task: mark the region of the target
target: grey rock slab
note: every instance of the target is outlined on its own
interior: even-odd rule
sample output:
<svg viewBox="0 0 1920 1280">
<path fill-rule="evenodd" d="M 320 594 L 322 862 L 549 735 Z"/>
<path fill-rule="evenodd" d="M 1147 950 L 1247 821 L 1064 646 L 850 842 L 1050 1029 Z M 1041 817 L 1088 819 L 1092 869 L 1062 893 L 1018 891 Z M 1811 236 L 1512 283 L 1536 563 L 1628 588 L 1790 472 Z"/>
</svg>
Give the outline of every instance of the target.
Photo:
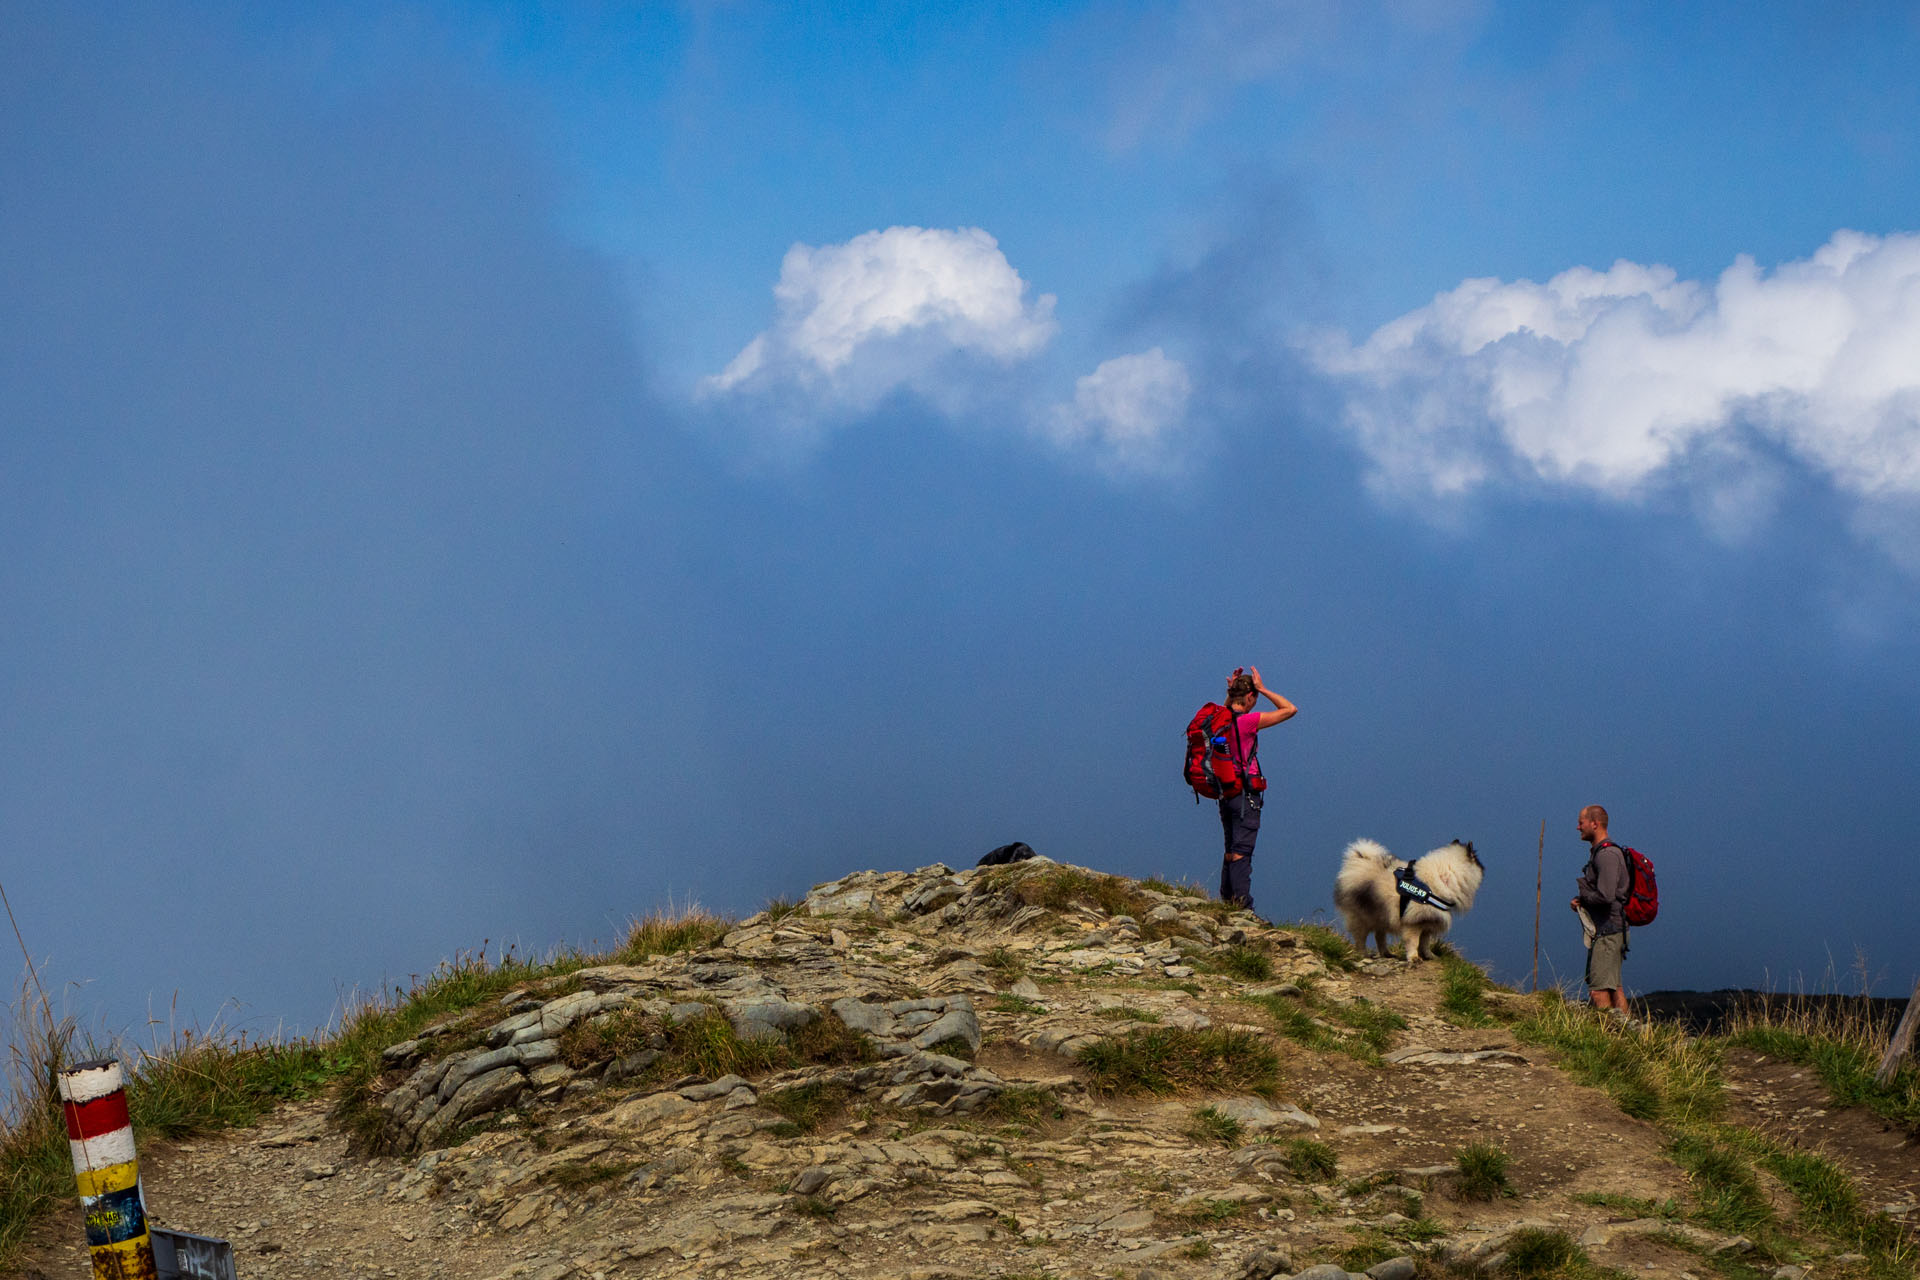
<svg viewBox="0 0 1920 1280">
<path fill-rule="evenodd" d="M 613 1083 L 640 1075 L 662 1055 L 662 1051 L 650 1048 L 610 1061 L 603 1072 L 602 1079 L 608 1083 Z"/>
<path fill-rule="evenodd" d="M 389 1046 L 381 1051 L 381 1058 L 384 1065 L 391 1068 L 404 1068 L 412 1066 L 420 1052 L 421 1039 L 414 1038 Z"/>
<path fill-rule="evenodd" d="M 1394 1065 L 1455 1065 L 1487 1062 L 1525 1064 L 1530 1060 L 1513 1050 L 1496 1048 L 1471 1051 L 1443 1051 L 1415 1045 L 1404 1047 L 1383 1055 L 1383 1060 Z"/>
<path fill-rule="evenodd" d="M 952 1008 L 913 1037 L 912 1042 L 918 1048 L 927 1049 L 947 1039 L 958 1038 L 965 1042 L 971 1051 L 977 1051 L 981 1043 L 981 1033 L 977 1018 L 969 1008 Z"/>
<path fill-rule="evenodd" d="M 803 906 L 810 916 L 819 917 L 857 914 L 873 911 L 876 905 L 876 898 L 872 889 L 854 889 L 843 892 L 815 896 L 810 894 Z"/>
<path fill-rule="evenodd" d="M 1151 1229 L 1155 1221 L 1155 1214 L 1146 1210 L 1129 1210 L 1112 1216 L 1097 1223 L 1095 1229 L 1100 1232 L 1108 1232 L 1120 1235 L 1134 1235 Z"/>
<path fill-rule="evenodd" d="M 1269 1245 L 1258 1249 L 1248 1257 L 1238 1271 L 1234 1273 L 1235 1280 L 1272 1280 L 1275 1276 L 1290 1275 L 1292 1269 L 1292 1258 L 1287 1250 Z"/>
<path fill-rule="evenodd" d="M 933 1206 L 924 1212 L 929 1220 L 939 1222 L 954 1222 L 977 1217 L 997 1217 L 1001 1211 L 993 1204 L 979 1200 L 956 1200 Z"/>
<path fill-rule="evenodd" d="M 1350 1273 L 1335 1264 L 1322 1262 L 1294 1275 L 1293 1280 L 1348 1280 Z"/>
<path fill-rule="evenodd" d="M 1365 1274 L 1372 1280 L 1413 1280 L 1417 1273 L 1417 1265 L 1412 1257 L 1403 1255 L 1377 1264 L 1369 1268 Z"/>
<path fill-rule="evenodd" d="M 1250 1129 L 1262 1131 L 1277 1128 L 1295 1128 L 1316 1130 L 1321 1126 L 1318 1119 L 1289 1103 L 1277 1108 L 1255 1097 L 1237 1097 L 1213 1103 L 1216 1110 Z"/>
<path fill-rule="evenodd" d="M 537 1025 L 540 1019 L 540 1011 L 536 1009 L 507 1018 L 488 1028 L 485 1034 L 485 1043 L 490 1047 L 499 1047 L 507 1044 L 519 1033 L 529 1027 Z"/>
<path fill-rule="evenodd" d="M 1029 978 L 1021 977 L 1015 981 L 1009 989 L 1009 993 L 1019 998 L 1031 1001 L 1039 1001 L 1042 997 L 1041 988 Z"/>
<path fill-rule="evenodd" d="M 435 1112 L 422 1129 L 422 1141 L 432 1142 L 450 1133 L 461 1124 L 511 1104 L 525 1089 L 526 1081 L 517 1066 L 503 1066 L 468 1080 Z"/>
<path fill-rule="evenodd" d="M 811 1023 L 819 1017 L 818 1011 L 808 1005 L 791 1002 L 776 996 L 764 996 L 726 1002 L 724 1010 L 737 1036 L 745 1041 L 781 1038 L 789 1031 Z"/>
<path fill-rule="evenodd" d="M 507 1046 L 457 1057 L 452 1060 L 436 1091 L 443 1104 L 447 1102 L 472 1079 L 507 1066 L 517 1066 L 520 1061 L 520 1051 L 517 1047 Z"/>
<path fill-rule="evenodd" d="M 1256 1203 L 1270 1199 L 1270 1192 L 1244 1184 L 1236 1183 L 1226 1187 L 1193 1192 L 1179 1198 L 1175 1203 L 1178 1208 L 1188 1208 L 1214 1202 L 1237 1204 Z"/>
<path fill-rule="evenodd" d="M 673 1092 L 652 1094 L 617 1105 L 607 1116 L 607 1121 L 616 1127 L 642 1129 L 695 1110 L 698 1104 L 690 1102 Z"/>
<path fill-rule="evenodd" d="M 802 1196 L 811 1196 L 817 1194 L 820 1190 L 845 1174 L 846 1170 L 840 1166 L 815 1165 L 802 1170 L 791 1183 L 791 1190 L 796 1194 Z"/>
<path fill-rule="evenodd" d="M 640 965 L 610 965 L 590 967 L 576 971 L 573 976 L 589 988 L 598 990 L 611 989 L 625 986 L 658 983 L 661 977 L 660 969 L 655 964 Z"/>
<path fill-rule="evenodd" d="M 745 1079 L 737 1075 L 729 1074 L 716 1080 L 687 1086 L 678 1090 L 679 1096 L 693 1102 L 702 1102 L 725 1097 L 738 1088 L 749 1087 Z"/>
<path fill-rule="evenodd" d="M 902 903 L 905 910 L 916 915 L 926 914 L 954 902 L 960 898 L 964 891 L 962 887 L 949 881 L 942 881 L 927 885 L 907 896 Z"/>
<path fill-rule="evenodd" d="M 895 1015 L 883 1005 L 869 1004 L 853 997 L 845 997 L 831 1003 L 831 1011 L 848 1029 L 878 1037 L 890 1037 L 894 1034 L 896 1023 Z"/>
</svg>

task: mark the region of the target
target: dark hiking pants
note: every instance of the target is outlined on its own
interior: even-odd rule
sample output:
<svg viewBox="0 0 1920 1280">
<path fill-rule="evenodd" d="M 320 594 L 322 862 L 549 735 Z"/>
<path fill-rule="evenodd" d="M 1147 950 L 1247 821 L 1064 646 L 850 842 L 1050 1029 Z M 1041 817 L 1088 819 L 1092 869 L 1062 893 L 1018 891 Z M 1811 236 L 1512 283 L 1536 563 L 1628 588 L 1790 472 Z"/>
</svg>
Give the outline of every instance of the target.
<svg viewBox="0 0 1920 1280">
<path fill-rule="evenodd" d="M 1220 890 L 1220 899 L 1248 910 L 1254 908 L 1251 893 L 1251 871 L 1252 857 L 1261 819 L 1261 796 L 1257 793 L 1244 793 L 1230 798 L 1222 798 L 1219 803 L 1225 845 Z"/>
</svg>

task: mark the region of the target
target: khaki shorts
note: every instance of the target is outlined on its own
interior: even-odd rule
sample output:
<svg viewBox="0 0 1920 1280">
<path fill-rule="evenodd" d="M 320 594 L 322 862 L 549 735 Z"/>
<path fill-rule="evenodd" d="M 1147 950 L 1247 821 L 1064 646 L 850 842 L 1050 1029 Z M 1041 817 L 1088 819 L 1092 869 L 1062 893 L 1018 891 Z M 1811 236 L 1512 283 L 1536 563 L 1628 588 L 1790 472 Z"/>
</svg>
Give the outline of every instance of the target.
<svg viewBox="0 0 1920 1280">
<path fill-rule="evenodd" d="M 1622 963 L 1626 948 L 1626 931 L 1616 933 L 1600 935 L 1595 938 L 1588 952 L 1585 980 L 1590 990 L 1622 990 Z"/>
</svg>

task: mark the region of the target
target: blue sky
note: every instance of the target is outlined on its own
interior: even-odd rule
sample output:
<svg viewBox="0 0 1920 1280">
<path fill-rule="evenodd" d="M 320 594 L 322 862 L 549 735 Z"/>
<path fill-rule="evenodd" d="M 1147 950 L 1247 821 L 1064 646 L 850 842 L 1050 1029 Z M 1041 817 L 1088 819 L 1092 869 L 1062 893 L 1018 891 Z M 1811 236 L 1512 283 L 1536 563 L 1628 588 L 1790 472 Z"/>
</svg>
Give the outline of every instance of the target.
<svg viewBox="0 0 1920 1280">
<path fill-rule="evenodd" d="M 1262 747 L 1276 782 L 1254 876 L 1264 913 L 1325 914 L 1339 848 L 1365 834 L 1408 856 L 1460 835 L 1483 850 L 1490 880 L 1456 940 L 1509 980 L 1530 966 L 1536 841 L 1547 820 L 1546 972 L 1577 976 L 1575 811 L 1597 800 L 1662 869 L 1663 918 L 1635 944 L 1635 988 L 1845 983 L 1858 954 L 1887 991 L 1920 969 L 1904 851 L 1920 699 L 1920 13 L 1910 5 L 1507 5 L 1403 4 L 316 6 L 297 17 L 249 6 L 9 6 L 0 33 L 0 698 L 0 850 L 21 933 L 72 1011 L 99 1022 L 315 1026 L 350 992 L 408 978 L 460 949 L 600 942 L 669 900 L 740 913 L 857 868 L 960 864 L 1015 838 L 1066 861 L 1213 883 L 1219 830 L 1174 772 L 1187 716 L 1249 660 L 1303 709 Z"/>
</svg>

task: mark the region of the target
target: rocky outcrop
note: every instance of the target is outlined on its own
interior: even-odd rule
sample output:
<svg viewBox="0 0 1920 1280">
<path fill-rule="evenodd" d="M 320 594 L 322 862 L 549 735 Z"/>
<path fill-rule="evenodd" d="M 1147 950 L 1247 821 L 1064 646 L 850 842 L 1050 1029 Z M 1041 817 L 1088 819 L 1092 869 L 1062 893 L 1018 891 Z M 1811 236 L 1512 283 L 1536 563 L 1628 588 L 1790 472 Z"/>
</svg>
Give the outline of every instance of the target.
<svg viewBox="0 0 1920 1280">
<path fill-rule="evenodd" d="M 1309 938 L 1201 898 L 1035 859 L 1001 868 L 857 873 L 817 887 L 796 905 L 746 919 L 705 948 L 586 968 L 517 990 L 388 1048 L 376 1107 L 389 1210 L 442 1222 L 460 1238 L 511 1245 L 492 1280 L 566 1280 L 661 1275 L 982 1277 L 1010 1271 L 1053 1275 L 1411 1280 L 1429 1258 L 1460 1271 L 1497 1267 L 1516 1219 L 1457 1224 L 1437 1238 L 1421 1198 L 1446 1195 L 1451 1166 L 1408 1125 L 1405 1093 L 1498 1078 L 1503 1092 L 1544 1070 L 1499 1035 L 1412 1010 L 1351 1090 L 1339 1082 L 1356 1060 L 1328 1050 L 1384 1016 L 1368 997 L 1426 982 L 1396 964 L 1331 969 Z M 1270 1088 L 1199 1084 L 1176 1096 L 1114 1093 L 1090 1065 L 1138 1034 L 1242 1035 L 1273 1048 L 1284 1069 Z M 1370 1256 L 1364 1273 L 1331 1265 L 1364 1238 Z M 1196 1136 L 1201 1112 L 1222 1141 Z"/>
</svg>

